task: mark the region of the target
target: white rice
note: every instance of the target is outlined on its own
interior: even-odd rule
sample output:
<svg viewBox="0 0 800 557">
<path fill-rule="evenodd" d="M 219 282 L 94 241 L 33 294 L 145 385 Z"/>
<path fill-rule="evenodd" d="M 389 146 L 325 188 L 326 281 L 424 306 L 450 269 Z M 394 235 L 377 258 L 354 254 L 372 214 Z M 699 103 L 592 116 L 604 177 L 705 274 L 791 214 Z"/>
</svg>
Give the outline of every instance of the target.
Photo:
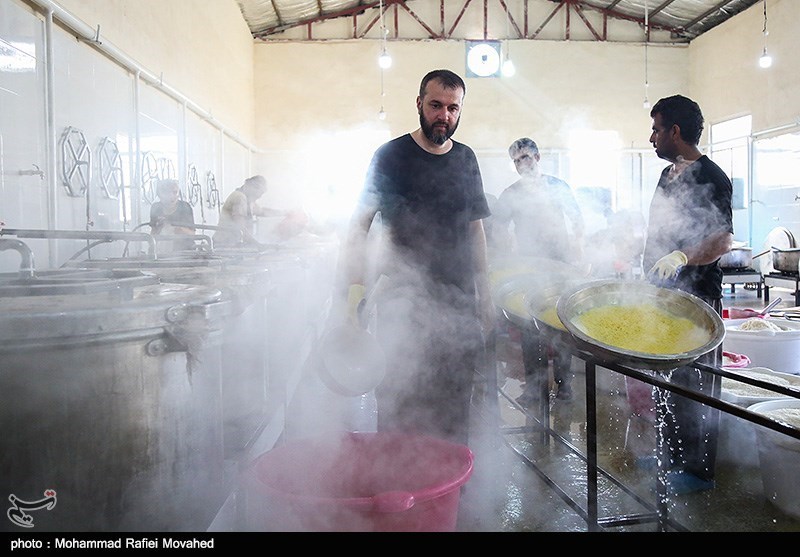
<svg viewBox="0 0 800 557">
<path fill-rule="evenodd" d="M 770 418 L 787 424 L 793 427 L 800 428 L 800 408 L 780 408 L 762 412 Z"/>
<path fill-rule="evenodd" d="M 722 390 L 740 397 L 758 397 L 783 396 L 773 391 L 745 383 L 740 382 L 734 379 L 723 377 L 721 385 Z M 748 373 L 747 376 L 761 381 L 783 386 L 789 386 L 793 384 L 785 378 L 770 374 L 758 373 Z"/>
<path fill-rule="evenodd" d="M 743 331 L 765 331 L 765 330 L 777 332 L 790 330 L 790 329 L 772 322 L 767 319 L 759 318 L 751 318 L 739 325 L 738 330 Z"/>
</svg>

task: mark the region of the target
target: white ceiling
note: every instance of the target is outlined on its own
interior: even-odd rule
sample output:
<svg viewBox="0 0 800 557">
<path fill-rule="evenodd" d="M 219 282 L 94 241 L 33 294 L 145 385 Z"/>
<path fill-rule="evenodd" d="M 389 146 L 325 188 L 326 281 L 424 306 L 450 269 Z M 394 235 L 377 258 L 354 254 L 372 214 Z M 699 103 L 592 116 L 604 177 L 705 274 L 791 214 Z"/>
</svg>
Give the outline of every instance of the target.
<svg viewBox="0 0 800 557">
<path fill-rule="evenodd" d="M 646 17 L 651 30 L 668 31 L 671 41 L 688 42 L 751 6 L 767 0 L 237 0 L 243 15 L 254 37 L 258 39 L 279 39 L 288 30 L 300 27 L 307 27 L 306 40 L 314 40 L 313 26 L 338 18 L 365 19 L 374 23 L 381 10 L 397 9 L 413 18 L 428 31 L 430 39 L 459 38 L 452 33 L 456 28 L 459 17 L 472 3 L 479 4 L 486 15 L 489 5 L 504 12 L 513 25 L 505 25 L 509 32 L 508 37 L 492 37 L 500 39 L 537 39 L 536 31 L 560 13 L 568 13 L 564 39 L 569 39 L 569 25 L 585 25 L 591 29 L 596 40 L 608 40 L 604 25 L 599 29 L 586 18 L 591 12 L 594 20 L 609 18 L 638 22 L 644 27 Z M 433 31 L 445 27 L 438 21 L 425 22 L 418 13 L 421 3 L 435 3 L 438 12 L 445 13 L 456 21 L 449 30 L 442 32 Z M 516 14 L 532 12 L 534 4 L 538 9 L 536 13 L 548 14 L 540 21 L 531 21 L 524 27 L 531 30 L 523 34 Z M 361 38 L 355 33 L 342 39 Z M 396 39 L 404 39 L 401 33 Z"/>
</svg>

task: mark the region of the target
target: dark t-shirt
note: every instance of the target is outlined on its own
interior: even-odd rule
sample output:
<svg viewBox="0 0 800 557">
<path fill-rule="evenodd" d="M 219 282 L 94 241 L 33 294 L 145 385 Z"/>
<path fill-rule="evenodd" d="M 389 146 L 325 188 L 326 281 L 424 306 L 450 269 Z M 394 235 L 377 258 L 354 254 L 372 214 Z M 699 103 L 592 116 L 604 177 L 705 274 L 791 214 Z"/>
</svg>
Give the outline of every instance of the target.
<svg viewBox="0 0 800 557">
<path fill-rule="evenodd" d="M 469 147 L 455 141 L 447 154 L 434 155 L 419 147 L 409 133 L 382 145 L 376 152 L 369 167 L 361 203 L 377 210 L 382 227 L 378 227 L 382 259 L 378 269 L 389 277 L 377 303 L 377 336 L 391 365 L 376 392 L 378 403 L 378 431 L 397 430 L 437 436 L 459 443 L 467 443 L 471 387 L 482 344 L 475 292 L 473 246 L 470 234 L 470 222 L 484 218 L 490 214 L 476 157 Z"/>
<path fill-rule="evenodd" d="M 381 146 L 374 155 L 367 174 L 362 203 L 377 207 L 393 248 L 391 258 L 384 261 L 384 268 L 390 277 L 401 262 L 420 270 L 436 283 L 455 285 L 467 293 L 474 293 L 472 246 L 469 232 L 470 222 L 490 216 L 477 159 L 470 147 L 454 141 L 450 151 L 442 155 L 434 155 L 419 147 L 408 133 Z"/>
<path fill-rule="evenodd" d="M 194 224 L 194 219 L 193 210 L 190 204 L 186 201 L 178 200 L 176 210 L 169 215 L 165 215 L 165 210 L 162 202 L 156 202 L 151 206 L 150 217 L 150 224 L 153 234 L 159 234 L 164 224 L 169 224 L 175 226 L 187 226 L 191 228 Z M 161 218 L 165 218 L 165 223 L 159 222 Z"/>
<path fill-rule="evenodd" d="M 703 155 L 673 180 L 669 176 L 669 166 L 663 170 L 650 207 L 647 237 L 644 254 L 644 269 L 650 269 L 657 260 L 675 250 L 682 250 L 722 231 L 733 232 L 732 217 L 732 185 L 730 180 L 718 165 Z M 695 266 L 689 265 L 682 267 L 675 280 L 675 287 L 708 300 L 721 299 L 723 274 L 717 260 L 711 264 Z"/>
<path fill-rule="evenodd" d="M 550 175 L 542 175 L 540 179 L 522 178 L 505 189 L 499 197 L 494 216 L 496 224 L 506 230 L 513 221 L 516 240 L 516 252 L 521 255 L 538 256 L 571 263 L 575 256 L 571 247 L 568 222 L 574 232 L 583 229 L 583 218 L 580 209 L 569 185 L 564 181 Z"/>
</svg>

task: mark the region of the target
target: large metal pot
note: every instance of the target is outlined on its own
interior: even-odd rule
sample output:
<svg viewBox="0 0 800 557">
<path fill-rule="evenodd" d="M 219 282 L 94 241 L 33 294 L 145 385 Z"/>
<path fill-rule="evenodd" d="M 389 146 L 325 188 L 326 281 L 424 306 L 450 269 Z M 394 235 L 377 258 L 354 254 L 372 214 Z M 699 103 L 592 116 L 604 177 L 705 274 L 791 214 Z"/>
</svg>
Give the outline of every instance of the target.
<svg viewBox="0 0 800 557">
<path fill-rule="evenodd" d="M 5 426 L 0 441 L 0 493 L 25 501 L 39 501 L 46 489 L 56 491 L 56 507 L 29 512 L 38 531 L 205 531 L 225 499 L 225 487 L 221 405 L 221 332 L 231 310 L 220 290 L 190 285 L 149 284 L 120 291 L 111 272 L 108 292 L 99 291 L 96 276 L 91 280 L 96 289 L 85 294 L 50 294 L 38 287 L 33 294 L 0 296 L 0 421 Z M 75 271 L 66 271 L 64 276 L 75 278 Z M 18 528 L 8 520 L 4 528 Z"/>
<path fill-rule="evenodd" d="M 735 247 L 721 256 L 719 262 L 719 266 L 723 269 L 746 269 L 751 267 L 752 263 L 752 248 L 748 247 Z"/>
<path fill-rule="evenodd" d="M 773 266 L 775 270 L 786 272 L 797 273 L 800 269 L 800 248 L 784 249 L 774 247 L 772 248 L 773 256 Z"/>
<path fill-rule="evenodd" d="M 264 266 L 239 266 L 236 260 L 216 257 L 166 257 L 155 260 L 142 258 L 89 260 L 78 263 L 86 268 L 119 270 L 133 268 L 155 274 L 163 284 L 186 284 L 217 288 L 223 292 L 223 299 L 232 303 L 232 314 L 223 332 L 222 358 L 226 368 L 222 376 L 222 400 L 225 453 L 226 458 L 237 456 L 256 435 L 274 409 L 271 397 L 267 348 L 270 331 L 265 325 L 267 318 L 267 297 L 269 293 L 269 270 Z"/>
</svg>

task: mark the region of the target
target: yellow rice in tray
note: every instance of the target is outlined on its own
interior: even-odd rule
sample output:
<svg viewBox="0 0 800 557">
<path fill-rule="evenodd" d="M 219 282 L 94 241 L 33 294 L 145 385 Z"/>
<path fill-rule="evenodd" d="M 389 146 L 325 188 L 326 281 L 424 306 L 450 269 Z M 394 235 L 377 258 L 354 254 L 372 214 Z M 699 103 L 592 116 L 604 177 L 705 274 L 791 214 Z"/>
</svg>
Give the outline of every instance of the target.
<svg viewBox="0 0 800 557">
<path fill-rule="evenodd" d="M 556 308 L 557 307 L 553 306 L 548 308 L 540 314 L 537 315 L 537 318 L 551 326 L 562 330 L 566 330 L 566 329 L 558 317 Z"/>
<path fill-rule="evenodd" d="M 592 308 L 581 314 L 575 320 L 575 325 L 592 338 L 605 344 L 626 350 L 642 353 L 659 355 L 684 353 L 702 346 L 708 339 L 707 333 L 688 319 L 675 316 L 651 304 L 639 304 L 635 305 L 611 305 Z"/>
<path fill-rule="evenodd" d="M 514 292 L 506 297 L 502 302 L 502 307 L 514 314 L 521 317 L 525 318 L 529 317 L 529 312 L 526 306 L 524 292 Z"/>
</svg>

